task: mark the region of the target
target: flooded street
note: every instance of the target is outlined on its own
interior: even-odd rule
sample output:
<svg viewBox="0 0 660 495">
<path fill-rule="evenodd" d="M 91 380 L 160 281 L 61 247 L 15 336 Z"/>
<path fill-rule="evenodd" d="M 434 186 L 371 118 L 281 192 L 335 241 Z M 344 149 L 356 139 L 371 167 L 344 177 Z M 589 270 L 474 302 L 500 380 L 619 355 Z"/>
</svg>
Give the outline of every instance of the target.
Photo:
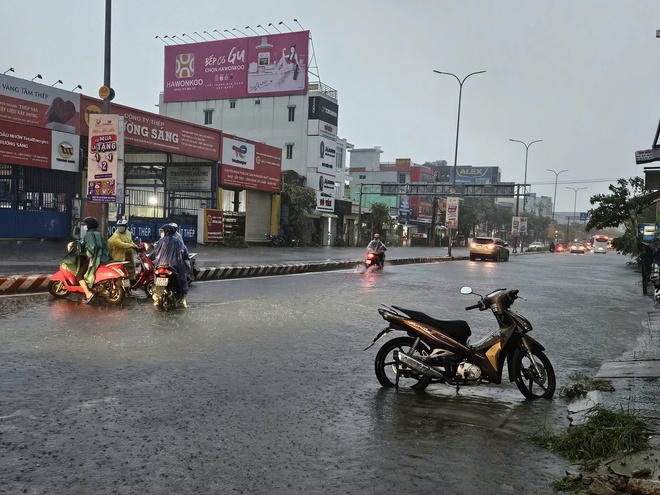
<svg viewBox="0 0 660 495">
<path fill-rule="evenodd" d="M 478 298 L 459 294 L 464 284 L 483 294 L 500 287 L 517 288 L 524 298 L 513 306 L 534 324 L 532 336 L 544 345 L 557 374 L 558 390 L 574 370 L 593 375 L 603 360 L 615 358 L 633 346 L 651 301 L 642 297 L 638 274 L 624 266 L 625 258 L 612 255 L 532 255 L 513 257 L 509 263 L 458 262 L 384 267 L 384 272 L 364 274 L 359 270 L 197 283 L 190 289 L 190 309 L 166 313 L 155 311 L 147 299 L 128 299 L 121 308 L 100 302 L 87 306 L 75 299 L 57 300 L 46 294 L 0 298 L 1 335 L 0 402 L 0 493 L 96 494 L 115 493 L 383 494 L 388 492 L 458 494 L 491 493 L 531 494 L 550 493 L 549 482 L 562 477 L 569 462 L 531 444 L 527 438 L 541 425 L 559 429 L 567 426 L 566 401 L 556 394 L 554 401 L 524 401 L 514 383 L 460 389 L 435 384 L 422 393 L 381 389 L 374 373 L 374 357 L 382 342 L 363 352 L 385 323 L 376 312 L 381 302 L 416 309 L 441 319 L 466 319 L 472 328 L 474 342 L 494 327 L 492 313 L 463 310 Z"/>
</svg>

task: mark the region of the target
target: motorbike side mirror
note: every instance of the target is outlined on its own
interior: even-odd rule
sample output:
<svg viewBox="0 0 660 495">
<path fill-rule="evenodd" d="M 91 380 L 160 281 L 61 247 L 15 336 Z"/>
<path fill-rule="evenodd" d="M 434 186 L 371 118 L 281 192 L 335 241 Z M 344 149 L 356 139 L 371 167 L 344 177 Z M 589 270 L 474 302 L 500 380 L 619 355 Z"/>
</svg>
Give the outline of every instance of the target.
<svg viewBox="0 0 660 495">
<path fill-rule="evenodd" d="M 460 289 L 460 293 L 466 295 L 472 294 L 473 292 L 472 288 L 468 286 L 465 286 Z"/>
</svg>

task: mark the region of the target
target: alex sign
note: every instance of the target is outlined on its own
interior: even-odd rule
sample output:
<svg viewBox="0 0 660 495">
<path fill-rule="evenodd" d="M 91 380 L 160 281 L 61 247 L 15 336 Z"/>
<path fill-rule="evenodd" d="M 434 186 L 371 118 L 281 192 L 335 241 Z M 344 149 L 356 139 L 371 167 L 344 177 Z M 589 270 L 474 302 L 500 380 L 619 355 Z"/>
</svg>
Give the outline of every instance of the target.
<svg viewBox="0 0 660 495">
<path fill-rule="evenodd" d="M 123 117 L 116 115 L 109 115 L 99 114 L 91 117 L 89 124 L 87 191 L 86 197 L 88 201 L 107 203 L 123 203 L 124 199 L 123 180 L 124 174 L 123 151 Z"/>
</svg>

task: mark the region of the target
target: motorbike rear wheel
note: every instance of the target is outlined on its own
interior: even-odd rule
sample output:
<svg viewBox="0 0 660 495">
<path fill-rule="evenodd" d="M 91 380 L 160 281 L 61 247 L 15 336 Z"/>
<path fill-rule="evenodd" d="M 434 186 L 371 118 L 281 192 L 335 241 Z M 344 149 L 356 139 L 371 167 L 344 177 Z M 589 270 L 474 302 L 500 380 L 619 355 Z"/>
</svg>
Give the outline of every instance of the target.
<svg viewBox="0 0 660 495">
<path fill-rule="evenodd" d="M 393 352 L 398 351 L 408 354 L 415 341 L 412 337 L 398 337 L 387 342 L 381 347 L 376 356 L 375 361 L 375 372 L 378 380 L 383 387 L 399 387 L 410 388 L 416 390 L 424 390 L 431 382 L 431 378 L 419 374 L 404 366 L 397 365 L 393 357 Z M 428 355 L 429 351 L 428 347 L 424 344 L 420 342 L 417 347 L 413 356 Z"/>
<path fill-rule="evenodd" d="M 148 298 L 152 298 L 154 293 L 155 293 L 155 283 L 153 279 L 152 279 L 144 286 L 144 290 Z"/>
<path fill-rule="evenodd" d="M 51 295 L 57 298 L 64 298 L 68 296 L 68 291 L 65 286 L 63 282 L 59 281 L 50 281 L 48 285 L 48 290 Z"/>
<path fill-rule="evenodd" d="M 513 364 L 515 380 L 517 386 L 522 394 L 529 399 L 536 399 L 540 398 L 551 399 L 555 391 L 556 383 L 555 372 L 549 359 L 541 349 L 537 347 L 533 347 L 531 351 L 532 357 L 528 356 L 526 351 L 523 348 L 517 355 Z M 533 358 L 541 374 L 537 373 L 536 368 L 531 359 Z"/>
</svg>

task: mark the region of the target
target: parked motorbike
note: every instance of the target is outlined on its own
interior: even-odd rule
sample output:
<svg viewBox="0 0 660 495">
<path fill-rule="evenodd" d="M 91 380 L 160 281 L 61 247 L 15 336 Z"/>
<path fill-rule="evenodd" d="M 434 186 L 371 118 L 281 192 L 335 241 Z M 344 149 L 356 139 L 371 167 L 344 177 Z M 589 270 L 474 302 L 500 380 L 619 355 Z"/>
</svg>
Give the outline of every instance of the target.
<svg viewBox="0 0 660 495">
<path fill-rule="evenodd" d="M 660 306 L 660 266 L 654 263 L 653 262 L 651 269 L 651 273 L 649 279 L 652 283 L 654 287 L 654 293 L 653 298 L 655 306 Z"/>
<path fill-rule="evenodd" d="M 370 268 L 375 269 L 382 269 L 384 265 L 384 253 L 382 257 L 379 254 L 372 250 L 367 250 L 365 254 L 365 270 L 369 270 Z"/>
<path fill-rule="evenodd" d="M 378 311 L 388 324 L 365 350 L 392 331 L 404 331 L 408 336 L 394 338 L 384 343 L 376 355 L 375 370 L 378 380 L 383 387 L 394 387 L 407 386 L 416 390 L 422 390 L 432 383 L 443 383 L 457 387 L 478 385 L 482 383 L 501 384 L 505 361 L 508 365 L 508 381 L 514 381 L 522 394 L 529 399 L 543 398 L 551 399 L 555 391 L 556 377 L 550 361 L 544 352 L 545 348 L 528 334 L 532 329 L 531 323 L 523 316 L 511 310 L 512 304 L 520 297 L 517 290 L 498 289 L 481 298 L 477 304 L 466 307 L 466 310 L 478 309 L 482 311 L 490 309 L 499 324 L 497 328 L 477 342 L 470 344 L 468 339 L 472 333 L 467 321 L 459 320 L 439 320 L 420 312 L 393 306 L 383 305 Z M 461 294 L 474 294 L 471 287 L 462 287 Z"/>
<path fill-rule="evenodd" d="M 196 262 L 195 258 L 198 253 L 192 253 L 188 252 L 188 259 L 185 260 L 187 280 L 189 285 L 193 283 L 196 279 L 199 271 L 196 267 Z"/>
<path fill-rule="evenodd" d="M 124 299 L 126 294 L 126 290 L 130 287 L 130 283 L 124 261 L 109 261 L 100 264 L 95 273 L 95 280 L 94 284 L 90 289 L 93 293 L 102 297 L 110 303 L 115 304 L 120 304 Z M 68 270 L 61 264 L 59 270 L 51 276 L 48 286 L 48 290 L 51 295 L 57 298 L 65 298 L 71 293 L 80 293 L 84 295 L 84 291 L 76 278 L 76 274 Z M 75 250 L 79 251 L 80 244 L 77 241 L 73 243 L 69 243 L 69 255 Z"/>
<path fill-rule="evenodd" d="M 137 238 L 135 240 L 137 245 L 136 276 L 136 280 L 130 288 L 130 290 L 137 290 L 143 288 L 143 289 L 148 297 L 152 297 L 155 289 L 154 274 L 155 270 L 152 260 L 146 253 L 150 246 L 149 244 L 144 242 Z"/>
<path fill-rule="evenodd" d="M 157 265 L 155 272 L 155 290 L 153 298 L 159 308 L 167 311 L 175 308 L 183 302 L 184 294 L 179 278 L 178 270 L 173 266 L 168 264 Z"/>
<path fill-rule="evenodd" d="M 265 234 L 267 240 L 269 245 L 272 247 L 281 247 L 285 246 L 285 241 L 284 237 L 280 236 L 274 236 L 269 234 Z"/>
</svg>

